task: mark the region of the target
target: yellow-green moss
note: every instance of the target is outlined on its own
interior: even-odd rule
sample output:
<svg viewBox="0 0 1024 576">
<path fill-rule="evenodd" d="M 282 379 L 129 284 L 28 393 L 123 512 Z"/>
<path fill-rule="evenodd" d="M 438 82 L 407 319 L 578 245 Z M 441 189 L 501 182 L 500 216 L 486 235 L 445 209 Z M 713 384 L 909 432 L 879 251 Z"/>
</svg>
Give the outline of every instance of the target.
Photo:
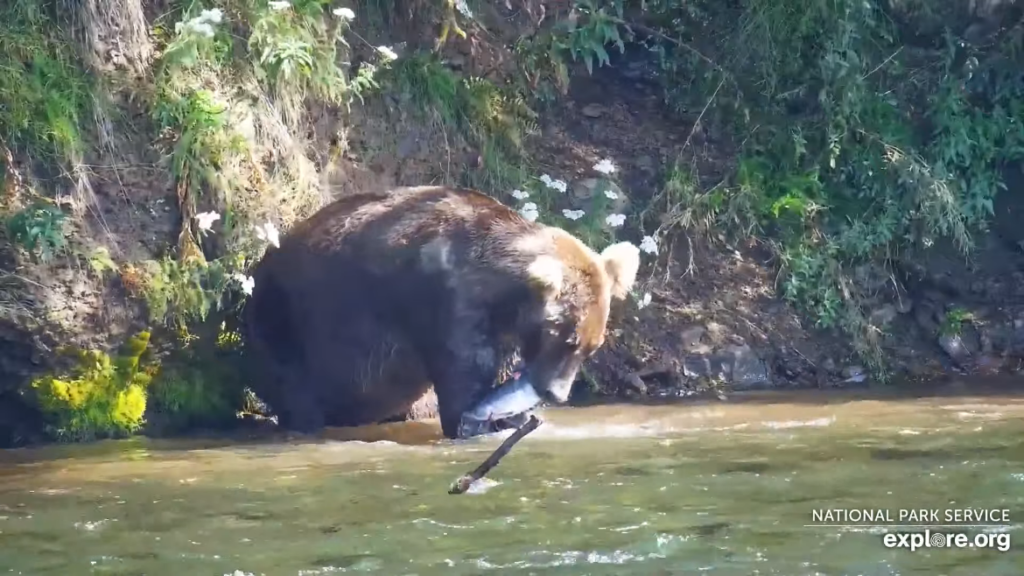
<svg viewBox="0 0 1024 576">
<path fill-rule="evenodd" d="M 154 365 L 144 365 L 141 358 L 149 347 L 150 332 L 143 331 L 129 339 L 121 352 L 114 358 L 104 352 L 95 350 L 74 350 L 77 361 L 68 374 L 47 375 L 34 380 L 31 385 L 39 405 L 48 421 L 48 431 L 57 439 L 67 441 L 82 441 L 103 438 L 126 436 L 138 430 L 144 423 L 147 400 L 147 390 L 153 377 Z"/>
</svg>

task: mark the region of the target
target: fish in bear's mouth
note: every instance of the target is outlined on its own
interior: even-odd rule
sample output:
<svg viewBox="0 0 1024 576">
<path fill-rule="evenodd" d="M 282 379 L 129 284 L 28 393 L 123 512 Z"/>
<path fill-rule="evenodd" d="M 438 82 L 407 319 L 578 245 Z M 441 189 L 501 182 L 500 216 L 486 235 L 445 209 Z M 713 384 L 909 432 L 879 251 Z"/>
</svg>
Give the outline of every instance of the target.
<svg viewBox="0 0 1024 576">
<path fill-rule="evenodd" d="M 465 438 L 497 432 L 504 429 L 516 428 L 525 423 L 531 410 L 545 402 L 545 399 L 535 388 L 525 370 L 521 370 L 513 373 L 509 381 L 493 389 L 470 409 L 463 413 L 458 434 L 459 438 Z"/>
</svg>

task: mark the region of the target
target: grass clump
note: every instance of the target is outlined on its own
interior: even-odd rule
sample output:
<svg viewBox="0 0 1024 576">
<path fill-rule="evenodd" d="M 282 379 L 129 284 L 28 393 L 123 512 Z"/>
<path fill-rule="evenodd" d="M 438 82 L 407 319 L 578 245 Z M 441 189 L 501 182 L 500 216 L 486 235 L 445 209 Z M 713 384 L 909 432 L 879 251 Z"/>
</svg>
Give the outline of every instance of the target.
<svg viewBox="0 0 1024 576">
<path fill-rule="evenodd" d="M 206 263 L 193 258 L 183 261 L 170 257 L 157 260 L 147 260 L 138 265 L 128 265 L 122 272 L 122 281 L 133 295 L 142 298 L 147 302 L 150 322 L 161 323 L 168 319 L 177 330 L 187 329 L 189 325 L 206 321 L 212 312 L 226 310 L 224 304 L 231 278 L 226 272 L 221 261 Z"/>
<path fill-rule="evenodd" d="M 364 91 L 375 88 L 372 63 L 350 82 L 346 62 L 349 47 L 344 35 L 354 14 L 317 0 L 299 0 L 289 3 L 268 3 L 248 0 L 185 3 L 174 26 L 159 25 L 165 44 L 158 61 L 151 110 L 161 134 L 159 144 L 166 150 L 169 168 L 176 181 L 178 202 L 182 218 L 176 254 L 135 265 L 125 274 L 148 303 L 152 320 L 180 326 L 206 319 L 211 311 L 222 311 L 221 305 L 251 291 L 251 279 L 244 273 L 279 232 L 318 209 L 325 197 L 317 169 L 308 155 L 306 106 L 310 100 L 344 109 Z"/>
<path fill-rule="evenodd" d="M 26 159 L 26 167 L 43 166 L 69 174 L 76 173 L 85 149 L 82 121 L 93 110 L 92 83 L 58 23 L 51 4 L 37 0 L 11 0 L 0 5 L 0 19 L 5 23 L 0 35 L 0 180 L 0 216 L 6 230 L 6 240 L 48 263 L 66 244 L 66 213 L 52 201 L 38 194 L 15 162 L 17 158 Z"/>
<path fill-rule="evenodd" d="M 91 110 L 92 92 L 89 80 L 51 12 L 52 6 L 39 0 L 11 0 L 0 6 L 0 19 L 5 23 L 0 38 L 0 109 L 0 142 L 39 161 L 51 161 L 58 166 L 80 158 L 84 147 L 81 121 Z"/>
<path fill-rule="evenodd" d="M 142 358 L 149 346 L 150 332 L 142 332 L 129 339 L 121 351 L 114 357 L 97 350 L 74 350 L 75 364 L 67 374 L 42 376 L 30 383 L 37 402 L 48 422 L 47 429 L 51 436 L 60 441 L 80 441 L 127 436 L 137 431 L 144 423 L 147 399 L 147 390 L 153 377 L 154 365 L 144 363 Z"/>
<path fill-rule="evenodd" d="M 434 54 L 416 54 L 396 61 L 381 77 L 381 84 L 417 113 L 447 135 L 451 134 L 449 145 L 453 146 L 458 143 L 450 140 L 457 138 L 470 144 L 479 154 L 479 162 L 476 168 L 455 177 L 463 184 L 489 190 L 506 190 L 524 181 L 526 160 L 523 153 L 523 142 L 526 135 L 537 130 L 536 114 L 529 106 L 525 97 L 513 88 L 503 88 L 484 78 L 460 76 L 450 69 Z"/>
</svg>

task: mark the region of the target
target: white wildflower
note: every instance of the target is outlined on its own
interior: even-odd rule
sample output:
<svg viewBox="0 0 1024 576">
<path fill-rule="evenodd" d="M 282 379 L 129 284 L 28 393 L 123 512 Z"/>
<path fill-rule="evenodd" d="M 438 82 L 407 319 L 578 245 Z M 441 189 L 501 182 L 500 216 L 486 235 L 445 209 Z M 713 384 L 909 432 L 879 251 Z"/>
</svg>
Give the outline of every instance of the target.
<svg viewBox="0 0 1024 576">
<path fill-rule="evenodd" d="M 625 221 L 626 217 L 624 214 L 609 214 L 605 219 L 606 224 L 612 227 L 617 227 L 622 226 Z"/>
<path fill-rule="evenodd" d="M 512 191 L 511 195 L 518 200 L 524 200 L 530 197 L 529 192 L 517 189 Z"/>
<path fill-rule="evenodd" d="M 377 50 L 384 60 L 389 61 L 396 60 L 398 56 L 390 47 L 386 46 L 378 46 Z"/>
<path fill-rule="evenodd" d="M 355 15 L 354 11 L 349 8 L 345 7 L 341 7 L 339 8 L 335 8 L 332 12 L 335 16 L 339 17 L 342 21 L 350 21 L 355 19 Z"/>
<path fill-rule="evenodd" d="M 199 36 L 210 38 L 214 37 L 214 25 L 220 23 L 223 18 L 223 12 L 219 9 L 215 8 L 213 9 L 203 10 L 199 15 L 186 22 L 179 22 L 175 24 L 175 30 L 176 34 L 186 34 L 190 33 Z"/>
<path fill-rule="evenodd" d="M 203 10 L 197 18 L 198 20 L 212 24 L 217 24 L 221 22 L 223 17 L 223 12 L 218 8 L 209 9 Z"/>
<path fill-rule="evenodd" d="M 473 18 L 473 14 L 470 8 L 465 0 L 455 0 L 455 7 L 461 14 L 467 18 Z"/>
<path fill-rule="evenodd" d="M 604 191 L 604 195 L 609 199 L 611 200 L 615 200 L 619 198 L 618 193 L 610 189 L 608 189 Z"/>
<path fill-rule="evenodd" d="M 536 204 L 532 202 L 528 202 L 521 208 L 519 212 L 525 218 L 530 221 L 536 221 L 539 216 L 538 208 Z"/>
<path fill-rule="evenodd" d="M 644 294 L 637 304 L 639 309 L 643 309 L 651 303 L 652 298 L 650 293 L 644 293 Z"/>
<path fill-rule="evenodd" d="M 544 174 L 538 179 L 545 183 L 543 185 L 553 190 L 557 190 L 559 192 L 565 192 L 566 188 L 565 180 L 556 180 L 547 174 Z"/>
<path fill-rule="evenodd" d="M 242 290 L 246 295 L 251 295 L 254 288 L 255 283 L 254 279 L 250 276 L 235 273 L 232 277 L 235 281 L 239 283 Z"/>
<path fill-rule="evenodd" d="M 290 2 L 286 1 L 272 1 L 267 4 L 271 10 L 279 11 L 287 9 L 291 7 Z"/>
<path fill-rule="evenodd" d="M 651 236 L 645 236 L 642 240 L 639 247 L 642 251 L 655 255 L 658 253 L 658 245 L 656 240 Z"/>
<path fill-rule="evenodd" d="M 563 209 L 562 213 L 565 218 L 572 220 L 577 220 L 583 217 L 586 213 L 582 210 L 575 210 Z"/>
<path fill-rule="evenodd" d="M 563 193 L 567 190 L 567 185 L 565 181 L 561 180 L 555 180 L 551 178 L 548 174 L 544 174 L 539 178 L 543 184 L 544 183 L 546 187 L 557 190 Z"/>
<path fill-rule="evenodd" d="M 196 214 L 195 216 L 199 229 L 205 231 L 210 230 L 214 222 L 220 219 L 220 215 L 212 211 Z"/>
<path fill-rule="evenodd" d="M 255 227 L 257 237 L 261 240 L 267 241 L 275 247 L 279 247 L 279 231 L 274 225 L 274 224 L 268 221 L 264 225 Z"/>
<path fill-rule="evenodd" d="M 196 34 L 207 38 L 211 38 L 214 36 L 215 32 L 211 24 L 204 22 L 195 22 L 191 27 L 192 31 Z"/>
<path fill-rule="evenodd" d="M 603 159 L 593 166 L 594 170 L 603 174 L 608 175 L 615 173 L 617 169 L 610 159 Z"/>
</svg>

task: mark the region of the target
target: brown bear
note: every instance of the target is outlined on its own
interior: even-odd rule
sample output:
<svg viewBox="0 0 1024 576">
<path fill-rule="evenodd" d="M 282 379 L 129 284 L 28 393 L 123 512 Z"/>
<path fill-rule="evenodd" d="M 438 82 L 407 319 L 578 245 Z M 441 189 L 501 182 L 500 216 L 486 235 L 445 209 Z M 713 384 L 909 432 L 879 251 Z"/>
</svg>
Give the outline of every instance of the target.
<svg viewBox="0 0 1024 576">
<path fill-rule="evenodd" d="M 635 280 L 639 264 L 639 249 L 627 242 L 611 245 L 599 255 L 565 230 L 533 222 L 491 197 L 473 190 L 439 186 L 421 186 L 357 194 L 335 201 L 289 231 L 276 249 L 271 247 L 253 271 L 254 287 L 243 313 L 247 345 L 254 370 L 253 391 L 271 407 L 283 428 L 313 433 L 325 425 L 352 426 L 379 422 L 403 413 L 433 385 L 443 434 L 451 439 L 495 430 L 465 425 L 463 416 L 514 422 L 540 401 L 565 403 L 581 363 L 603 344 L 612 298 L 625 299 Z M 502 395 L 491 392 L 511 360 L 522 360 L 518 388 L 502 387 Z"/>
</svg>

